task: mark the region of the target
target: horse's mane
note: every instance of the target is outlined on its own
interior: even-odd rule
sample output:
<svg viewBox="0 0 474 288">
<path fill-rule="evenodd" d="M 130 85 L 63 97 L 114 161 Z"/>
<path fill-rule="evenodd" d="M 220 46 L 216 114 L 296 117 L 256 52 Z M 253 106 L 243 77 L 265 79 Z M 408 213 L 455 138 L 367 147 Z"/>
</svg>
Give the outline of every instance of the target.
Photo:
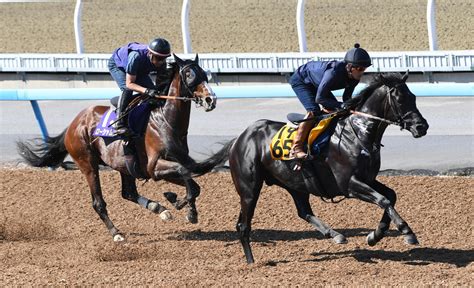
<svg viewBox="0 0 474 288">
<path fill-rule="evenodd" d="M 375 90 L 383 85 L 388 84 L 389 86 L 393 86 L 402 81 L 402 75 L 399 73 L 375 73 L 371 78 L 367 87 L 364 88 L 358 95 L 347 101 L 351 106 L 359 108 L 363 105 L 368 98 L 373 94 Z"/>
<path fill-rule="evenodd" d="M 165 68 L 159 70 L 156 79 L 156 88 L 157 90 L 162 92 L 162 94 L 167 94 L 170 85 L 176 72 L 179 68 L 177 62 L 173 62 L 168 64 Z"/>
</svg>

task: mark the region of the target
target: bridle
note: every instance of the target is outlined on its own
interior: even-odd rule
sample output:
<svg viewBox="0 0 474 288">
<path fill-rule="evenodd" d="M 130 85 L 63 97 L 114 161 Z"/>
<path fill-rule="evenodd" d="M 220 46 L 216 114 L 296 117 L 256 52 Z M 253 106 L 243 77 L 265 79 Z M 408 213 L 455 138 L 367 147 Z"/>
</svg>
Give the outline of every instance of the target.
<svg viewBox="0 0 474 288">
<path fill-rule="evenodd" d="M 350 113 L 362 116 L 376 120 L 392 125 L 400 126 L 401 130 L 406 129 L 406 127 L 404 119 L 407 114 L 402 116 L 398 106 L 392 103 L 394 102 L 392 92 L 400 85 L 398 84 L 393 87 L 388 87 L 387 96 L 384 102 L 384 116 L 383 118 L 359 111 L 351 110 Z M 390 110 L 397 120 L 393 121 L 387 119 L 388 110 Z"/>
<path fill-rule="evenodd" d="M 350 113 L 379 121 L 387 124 L 392 125 L 400 126 L 400 130 L 406 129 L 404 118 L 406 114 L 402 116 L 400 111 L 398 107 L 393 103 L 395 101 L 392 92 L 396 89 L 398 85 L 393 86 L 395 87 L 390 87 L 386 85 L 388 88 L 387 92 L 387 96 L 384 102 L 384 114 L 383 118 L 366 113 L 354 110 L 350 110 Z M 370 151 L 377 150 L 381 144 L 375 145 L 373 149 L 368 149 L 363 142 L 359 137 L 354 127 L 353 123 L 349 118 L 349 124 L 352 129 L 354 133 L 355 137 L 366 151 Z M 387 114 L 388 114 L 389 109 L 397 119 L 396 121 L 388 120 Z M 339 146 L 342 139 L 342 134 L 345 129 L 344 126 L 341 131 L 341 135 L 339 135 Z"/>
<path fill-rule="evenodd" d="M 207 77 L 201 75 L 205 73 L 199 73 L 191 67 L 199 66 L 195 63 L 190 63 L 185 65 L 179 69 L 178 73 L 180 77 L 180 83 L 181 87 L 185 87 L 188 97 L 162 95 L 156 96 L 157 98 L 175 100 L 188 101 L 192 101 L 200 105 L 203 100 L 198 96 L 202 96 L 197 92 L 193 92 L 197 85 L 190 86 L 186 81 L 186 77 L 185 73 L 187 69 L 192 69 L 196 75 L 196 79 L 192 83 L 199 83 L 203 81 L 207 81 Z"/>
<path fill-rule="evenodd" d="M 207 82 L 207 76 L 201 69 L 197 69 L 198 71 L 192 67 L 199 67 L 195 62 L 184 65 L 183 67 L 180 67 L 179 74 L 181 79 L 181 83 L 182 87 L 184 86 L 188 95 L 189 95 L 193 97 L 181 97 L 186 99 L 188 99 L 183 101 L 193 101 L 197 104 L 198 104 L 202 103 L 202 99 L 198 96 L 202 96 L 197 92 L 193 90 L 198 86 L 198 84 L 204 81 Z M 196 75 L 196 77 L 190 85 L 186 81 L 186 70 L 189 70 L 188 69 L 192 70 Z"/>
</svg>

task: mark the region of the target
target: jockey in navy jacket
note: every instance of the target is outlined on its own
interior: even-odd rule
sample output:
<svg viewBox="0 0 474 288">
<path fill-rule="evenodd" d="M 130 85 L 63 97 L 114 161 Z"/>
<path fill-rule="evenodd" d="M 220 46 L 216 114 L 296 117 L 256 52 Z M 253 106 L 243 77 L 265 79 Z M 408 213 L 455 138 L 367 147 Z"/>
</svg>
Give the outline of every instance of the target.
<svg viewBox="0 0 474 288">
<path fill-rule="evenodd" d="M 371 66 L 371 59 L 368 53 L 356 43 L 353 48 L 348 51 L 345 56 L 344 61 L 311 61 L 299 67 L 291 77 L 289 83 L 307 112 L 306 117 L 312 119 L 321 114 L 320 104 L 327 111 L 336 111 L 340 109 L 346 109 L 345 105 L 337 100 L 331 91 L 345 88 L 342 101 L 346 101 L 352 98 L 352 94 L 367 67 Z M 308 155 L 304 150 L 304 143 L 315 121 L 305 121 L 300 123 L 298 129 L 291 152 L 291 155 L 295 158 L 304 159 Z"/>
<path fill-rule="evenodd" d="M 346 68 L 347 63 L 343 61 L 311 61 L 298 68 L 291 78 L 289 82 L 297 94 L 298 97 L 308 111 L 317 112 L 321 109 L 315 104 L 319 104 L 325 108 L 330 110 L 334 110 L 340 108 L 341 104 L 330 91 L 346 88 L 343 95 L 343 101 L 350 99 L 355 88 L 360 81 L 356 79 L 350 78 Z M 305 96 L 310 96 L 315 101 L 307 101 Z M 308 94 L 304 92 L 310 92 Z M 315 102 L 314 104 L 310 102 Z"/>
</svg>

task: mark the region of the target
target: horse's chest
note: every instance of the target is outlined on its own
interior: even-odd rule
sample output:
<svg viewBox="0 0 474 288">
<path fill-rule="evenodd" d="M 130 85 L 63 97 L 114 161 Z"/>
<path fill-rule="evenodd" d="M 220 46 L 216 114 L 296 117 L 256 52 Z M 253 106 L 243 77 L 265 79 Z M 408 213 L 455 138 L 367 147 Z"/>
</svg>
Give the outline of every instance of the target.
<svg viewBox="0 0 474 288">
<path fill-rule="evenodd" d="M 376 175 L 378 172 L 380 168 L 380 151 L 379 149 L 375 149 L 371 151 L 366 150 L 368 149 L 362 148 L 364 149 L 361 149 L 358 156 L 357 157 L 357 174 L 366 176 L 367 177 L 371 177 L 372 174 Z"/>
</svg>

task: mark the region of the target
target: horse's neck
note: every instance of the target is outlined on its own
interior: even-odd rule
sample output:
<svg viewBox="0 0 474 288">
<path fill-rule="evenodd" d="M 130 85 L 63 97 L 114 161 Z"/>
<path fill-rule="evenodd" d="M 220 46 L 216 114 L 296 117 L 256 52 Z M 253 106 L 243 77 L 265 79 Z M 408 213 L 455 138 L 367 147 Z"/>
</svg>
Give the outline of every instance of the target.
<svg viewBox="0 0 474 288">
<path fill-rule="evenodd" d="M 373 150 L 380 146 L 381 140 L 387 127 L 387 124 L 377 120 L 371 119 L 357 114 L 353 114 L 347 118 L 345 124 L 350 127 L 345 128 L 356 137 L 360 145 L 369 150 Z M 383 88 L 379 88 L 374 91 L 378 95 L 373 95 L 367 99 L 359 111 L 382 118 L 385 118 L 384 108 L 384 95 Z"/>
<path fill-rule="evenodd" d="M 153 117 L 159 121 L 164 121 L 166 125 L 164 126 L 169 126 L 168 128 L 172 129 L 175 134 L 181 136 L 186 135 L 189 127 L 190 114 L 191 106 L 190 101 L 176 100 L 168 99 L 162 109 L 157 109 Z M 180 77 L 178 72 L 176 72 L 172 81 L 169 89 L 168 96 L 175 97 L 183 97 L 181 89 L 181 85 Z"/>
</svg>

